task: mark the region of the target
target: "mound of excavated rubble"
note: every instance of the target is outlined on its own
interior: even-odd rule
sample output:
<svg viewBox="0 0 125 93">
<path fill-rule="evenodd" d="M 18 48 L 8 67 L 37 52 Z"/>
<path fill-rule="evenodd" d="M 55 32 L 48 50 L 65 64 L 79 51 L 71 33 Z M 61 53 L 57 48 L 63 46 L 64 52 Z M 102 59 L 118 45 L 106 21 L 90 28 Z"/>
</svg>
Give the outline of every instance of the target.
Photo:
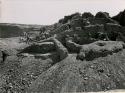
<svg viewBox="0 0 125 93">
<path fill-rule="evenodd" d="M 28 90 L 28 93 L 33 92 L 44 92 L 55 93 L 74 92 L 91 92 L 104 91 L 118 89 L 125 89 L 125 83 L 124 85 L 125 79 L 125 74 L 124 76 L 125 71 L 124 66 L 125 66 L 124 61 L 125 63 L 125 50 L 122 51 L 112 55 L 109 55 L 105 57 L 101 57 L 97 59 L 90 61 L 83 61 L 79 60 L 79 61 L 75 59 L 76 57 L 76 55 L 70 55 L 64 60 L 56 64 L 43 73 L 33 82 Z"/>
</svg>

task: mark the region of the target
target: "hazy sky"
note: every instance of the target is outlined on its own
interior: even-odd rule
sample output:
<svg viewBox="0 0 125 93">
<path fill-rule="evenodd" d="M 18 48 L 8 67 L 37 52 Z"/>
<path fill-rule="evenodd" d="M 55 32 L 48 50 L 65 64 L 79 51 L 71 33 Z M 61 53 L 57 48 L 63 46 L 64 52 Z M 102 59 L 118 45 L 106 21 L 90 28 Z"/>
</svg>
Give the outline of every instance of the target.
<svg viewBox="0 0 125 93">
<path fill-rule="evenodd" d="M 125 8 L 125 0 L 2 0 L 1 3 L 1 17 L 0 22 L 18 23 L 35 24 L 44 24 L 42 25 L 48 24 L 52 24 L 56 22 L 61 18 L 62 18 L 66 15 L 77 12 L 82 12 L 80 13 L 87 12 L 92 12 L 95 16 L 96 12 L 100 11 L 109 12 L 111 16 L 115 15 L 119 12 L 124 10 Z"/>
</svg>

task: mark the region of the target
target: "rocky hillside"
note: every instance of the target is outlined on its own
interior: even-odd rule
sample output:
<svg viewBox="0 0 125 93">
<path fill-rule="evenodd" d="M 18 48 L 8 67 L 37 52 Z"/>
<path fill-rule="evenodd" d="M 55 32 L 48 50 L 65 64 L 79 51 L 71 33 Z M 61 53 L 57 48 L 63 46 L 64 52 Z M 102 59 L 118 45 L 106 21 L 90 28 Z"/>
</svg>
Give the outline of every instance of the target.
<svg viewBox="0 0 125 93">
<path fill-rule="evenodd" d="M 104 91 L 118 89 L 125 89 L 125 32 L 125 28 L 119 19 L 122 19 L 121 16 L 117 15 L 115 17 L 111 18 L 107 12 L 99 12 L 95 15 L 88 12 L 86 12 L 82 14 L 79 13 L 75 13 L 71 15 L 66 16 L 53 25 L 47 26 L 42 26 L 37 27 L 39 35 L 34 35 L 34 38 L 26 37 L 25 41 L 21 41 L 17 36 L 21 35 L 20 30 L 21 26 L 14 27 L 12 26 L 1 28 L 5 25 L 0 26 L 2 34 L 5 30 L 10 31 L 14 31 L 16 38 L 8 32 L 11 38 L 1 38 L 0 41 L 0 93 L 37 93 L 35 92 L 42 93 L 53 93 L 76 92 L 91 92 Z M 24 30 L 29 32 L 36 27 L 29 27 L 28 25 L 28 29 Z M 124 16 L 125 16 L 124 11 L 119 14 Z M 9 30 L 11 27 L 15 29 Z M 26 28 L 25 25 L 21 28 Z M 19 35 L 16 34 L 19 33 Z"/>
</svg>

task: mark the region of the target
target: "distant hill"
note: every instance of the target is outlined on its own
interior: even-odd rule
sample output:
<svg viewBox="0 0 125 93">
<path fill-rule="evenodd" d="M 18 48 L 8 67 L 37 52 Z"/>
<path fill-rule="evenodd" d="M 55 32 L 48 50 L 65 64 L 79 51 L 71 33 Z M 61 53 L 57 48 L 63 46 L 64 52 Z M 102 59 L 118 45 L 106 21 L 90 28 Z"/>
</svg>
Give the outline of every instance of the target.
<svg viewBox="0 0 125 93">
<path fill-rule="evenodd" d="M 4 38 L 15 37 L 21 36 L 25 30 L 26 32 L 29 31 L 39 31 L 41 27 L 44 27 L 41 25 L 33 25 L 23 24 L 19 24 L 5 23 L 0 23 L 0 38 Z"/>
</svg>

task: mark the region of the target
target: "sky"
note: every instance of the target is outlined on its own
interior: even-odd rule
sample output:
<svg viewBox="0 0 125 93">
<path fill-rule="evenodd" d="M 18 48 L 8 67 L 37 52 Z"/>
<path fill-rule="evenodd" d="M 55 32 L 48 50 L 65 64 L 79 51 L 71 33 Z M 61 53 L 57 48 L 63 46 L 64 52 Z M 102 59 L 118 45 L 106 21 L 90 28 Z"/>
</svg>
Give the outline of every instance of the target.
<svg viewBox="0 0 125 93">
<path fill-rule="evenodd" d="M 0 6 L 0 22 L 7 23 L 13 23 L 30 24 L 36 24 L 47 25 L 52 24 L 56 22 L 58 22 L 58 20 L 62 18 L 66 15 L 68 15 L 77 12 L 83 13 L 84 12 L 90 12 L 94 14 L 94 16 L 97 12 L 101 11 L 105 12 L 109 12 L 111 17 L 117 14 L 125 9 L 125 0 L 0 0 L 1 1 Z"/>
</svg>

